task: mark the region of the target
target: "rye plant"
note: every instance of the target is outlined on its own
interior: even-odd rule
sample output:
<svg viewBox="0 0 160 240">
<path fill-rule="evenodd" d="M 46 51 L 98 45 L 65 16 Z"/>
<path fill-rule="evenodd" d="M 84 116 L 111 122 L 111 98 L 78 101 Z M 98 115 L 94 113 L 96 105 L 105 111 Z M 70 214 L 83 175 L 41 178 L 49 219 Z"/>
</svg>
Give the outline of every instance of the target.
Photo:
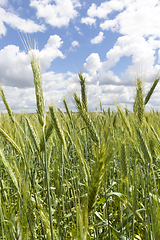
<svg viewBox="0 0 160 240">
<path fill-rule="evenodd" d="M 87 104 L 86 79 L 79 73 L 81 92 L 81 96 L 74 92 L 73 97 L 78 112 L 72 112 L 64 98 L 63 102 L 65 107 L 64 112 L 55 106 L 50 106 L 46 112 L 43 93 L 40 63 L 34 54 L 34 50 L 30 49 L 30 58 L 34 81 L 37 106 L 37 112 L 33 114 L 16 114 L 12 112 L 7 101 L 2 86 L 0 92 L 8 113 L 1 113 L 0 120 L 0 239 L 68 239 L 79 240 L 98 239 L 111 240 L 115 239 L 154 240 L 160 239 L 160 201 L 159 197 L 160 191 L 160 165 L 159 161 L 160 149 L 160 132 L 159 128 L 160 114 L 154 111 L 145 112 L 145 108 L 159 80 L 157 78 L 145 98 L 141 80 L 137 78 L 136 93 L 133 113 L 122 109 L 117 104 L 117 111 L 111 112 L 109 107 L 106 111 L 100 103 L 101 112 L 90 112 Z"/>
</svg>

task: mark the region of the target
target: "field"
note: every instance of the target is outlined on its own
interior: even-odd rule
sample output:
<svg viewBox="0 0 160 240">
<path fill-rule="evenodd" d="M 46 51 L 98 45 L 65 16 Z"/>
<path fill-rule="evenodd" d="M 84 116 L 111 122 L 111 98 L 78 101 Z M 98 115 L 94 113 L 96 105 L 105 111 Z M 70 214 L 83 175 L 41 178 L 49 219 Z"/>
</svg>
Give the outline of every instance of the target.
<svg viewBox="0 0 160 240">
<path fill-rule="evenodd" d="M 136 80 L 136 95 L 132 113 L 117 106 L 117 112 L 111 112 L 109 107 L 106 111 L 101 107 L 101 112 L 92 113 L 88 111 L 85 80 L 79 72 L 81 94 L 80 98 L 75 92 L 73 96 L 78 112 L 74 113 L 70 110 L 65 99 L 63 101 L 66 111 L 61 111 L 58 107 L 50 106 L 46 111 L 44 103 L 40 68 L 33 54 L 31 58 L 37 104 L 37 114 L 13 114 L 7 102 L 2 87 L 0 87 L 1 96 L 7 110 L 7 114 L 1 112 L 0 119 L 0 227 L 0 239 L 6 240 L 49 239 L 98 240 L 102 239 L 111 240 L 117 239 L 124 240 L 160 240 L 160 128 L 160 113 L 155 111 L 145 112 L 145 106 L 148 102 L 159 80 L 157 78 L 144 99 L 141 79 Z"/>
</svg>

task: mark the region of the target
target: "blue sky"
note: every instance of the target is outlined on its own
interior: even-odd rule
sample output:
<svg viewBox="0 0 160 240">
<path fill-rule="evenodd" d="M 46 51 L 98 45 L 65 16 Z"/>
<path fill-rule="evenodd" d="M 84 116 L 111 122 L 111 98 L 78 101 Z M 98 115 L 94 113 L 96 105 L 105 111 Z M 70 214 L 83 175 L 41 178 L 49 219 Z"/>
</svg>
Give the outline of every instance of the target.
<svg viewBox="0 0 160 240">
<path fill-rule="evenodd" d="M 100 100 L 104 109 L 110 108 L 115 109 L 113 100 L 123 106 L 132 109 L 135 91 L 134 83 L 137 76 L 141 78 L 144 84 L 144 90 L 146 94 L 156 77 L 159 77 L 160 65 L 160 0 L 127 0 L 93 1 L 89 0 L 85 1 L 79 0 L 0 0 L 0 82 L 3 88 L 9 103 L 13 111 L 35 111 L 36 106 L 32 73 L 28 53 L 26 52 L 20 36 L 26 39 L 26 35 L 30 38 L 32 42 L 36 41 L 38 48 L 36 52 L 41 63 L 43 83 L 43 87 L 46 105 L 54 103 L 63 110 L 64 108 L 62 100 L 66 98 L 71 109 L 76 110 L 71 97 L 76 90 L 80 95 L 80 87 L 77 73 L 81 71 L 86 79 L 87 85 L 88 101 L 89 109 L 93 111 L 98 108 Z M 155 92 L 145 110 L 152 108 L 159 109 L 160 97 L 160 86 L 158 84 Z M 5 110 L 4 105 L 0 99 L 0 109 Z"/>
</svg>

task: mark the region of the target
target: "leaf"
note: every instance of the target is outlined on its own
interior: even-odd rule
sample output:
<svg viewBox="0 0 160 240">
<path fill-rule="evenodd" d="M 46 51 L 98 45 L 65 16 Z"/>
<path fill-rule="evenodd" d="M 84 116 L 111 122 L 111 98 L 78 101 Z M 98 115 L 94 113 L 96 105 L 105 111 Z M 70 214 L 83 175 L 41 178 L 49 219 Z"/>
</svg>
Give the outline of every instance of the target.
<svg viewBox="0 0 160 240">
<path fill-rule="evenodd" d="M 98 204 L 101 204 L 107 201 L 106 200 L 104 197 L 99 200 Z"/>
<path fill-rule="evenodd" d="M 146 105 L 150 99 L 150 98 L 153 93 L 153 92 L 159 81 L 159 78 L 157 78 L 154 82 L 151 88 L 147 94 L 145 98 L 144 104 Z"/>
<path fill-rule="evenodd" d="M 6 169 L 6 170 L 8 173 L 11 179 L 18 191 L 19 191 L 18 182 L 15 174 L 10 164 L 6 158 L 5 157 L 2 151 L 0 149 L 0 159 L 4 165 Z"/>
<path fill-rule="evenodd" d="M 120 193 L 116 192 L 112 192 L 107 194 L 106 195 L 106 199 L 108 199 L 110 197 L 116 197 L 120 199 L 124 197 L 124 195 Z"/>
<path fill-rule="evenodd" d="M 10 136 L 1 128 L 0 129 L 0 133 L 11 145 L 22 158 L 24 158 L 23 154 L 20 148 Z"/>
<path fill-rule="evenodd" d="M 95 214 L 100 220 L 104 222 L 104 220 L 96 210 Z"/>
<path fill-rule="evenodd" d="M 116 228 L 110 227 L 112 228 L 112 232 L 114 236 L 115 236 L 120 240 L 127 240 L 125 239 L 130 240 L 131 240 L 131 239 L 120 232 L 115 229 Z"/>
<path fill-rule="evenodd" d="M 72 216 L 72 213 L 69 213 L 65 215 L 64 218 L 68 218 Z"/>
</svg>

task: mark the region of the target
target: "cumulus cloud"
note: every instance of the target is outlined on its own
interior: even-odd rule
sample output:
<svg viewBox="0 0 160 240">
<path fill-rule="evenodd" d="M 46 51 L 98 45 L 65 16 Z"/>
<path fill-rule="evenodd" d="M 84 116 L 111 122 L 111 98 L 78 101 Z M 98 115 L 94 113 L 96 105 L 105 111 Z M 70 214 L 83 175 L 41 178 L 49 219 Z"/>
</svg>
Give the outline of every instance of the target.
<svg viewBox="0 0 160 240">
<path fill-rule="evenodd" d="M 0 6 L 6 6 L 8 2 L 8 0 L 1 0 L 0 2 Z"/>
<path fill-rule="evenodd" d="M 115 0 L 109 0 L 111 1 L 106 1 L 100 4 L 101 5 L 97 7 L 95 3 L 92 3 L 92 4 L 87 11 L 87 17 L 83 17 L 81 20 L 81 22 L 87 24 L 87 25 L 91 25 L 95 23 L 96 22 L 96 18 L 105 19 L 109 16 L 108 15 L 114 11 L 121 11 L 128 5 L 130 1 L 128 0 L 121 0 L 123 1 Z"/>
<path fill-rule="evenodd" d="M 143 1 L 139 0 L 121 0 L 123 1 L 115 0 L 109 0 L 111 1 L 106 1 L 102 3 L 98 6 L 93 2 L 87 11 L 87 17 L 83 17 L 80 21 L 87 24 L 91 24 L 95 23 L 97 17 L 102 20 L 100 26 L 102 30 L 108 30 L 117 31 L 123 35 L 127 35 L 142 36 L 147 37 L 151 35 L 160 37 L 159 26 L 160 28 L 160 14 L 159 16 L 160 8 L 160 4 L 159 0 L 150 1 L 150 0 Z M 110 13 L 116 13 L 116 16 L 112 19 Z"/>
<path fill-rule="evenodd" d="M 71 46 L 69 50 L 70 51 L 76 51 L 76 47 L 79 47 L 79 42 L 77 41 L 73 41 L 71 44 Z"/>
<path fill-rule="evenodd" d="M 100 58 L 98 53 L 94 53 L 90 54 L 90 56 L 86 59 L 86 63 L 84 63 L 84 65 L 85 69 L 91 73 L 94 73 L 100 69 L 101 65 L 101 63 Z"/>
<path fill-rule="evenodd" d="M 91 53 L 86 59 L 84 66 L 86 72 L 82 74 L 86 78 L 87 86 L 89 110 L 93 111 L 97 108 L 100 100 L 105 109 L 110 105 L 113 111 L 115 107 L 113 99 L 118 103 L 122 103 L 122 108 L 127 103 L 127 108 L 132 109 L 134 98 L 134 76 L 145 73 L 145 91 L 147 92 L 160 70 L 159 66 L 156 62 L 160 63 L 160 51 L 156 50 L 160 48 L 159 32 L 160 20 L 160 4 L 158 0 L 148 0 L 144 1 L 140 0 L 110 0 L 97 5 L 93 3 L 88 10 L 86 17 L 81 18 L 81 22 L 89 26 L 93 25 L 97 27 L 96 20 L 99 19 L 101 30 L 109 30 L 120 33 L 120 37 L 116 41 L 110 50 L 105 52 L 106 56 L 105 60 L 100 59 L 99 53 Z M 33 78 L 28 55 L 20 50 L 17 46 L 11 45 L 4 47 L 0 52 L 0 73 L 1 71 L 0 81 L 4 87 L 7 99 L 9 99 L 9 103 L 13 109 L 24 109 L 35 110 L 36 106 L 33 84 Z M 41 51 L 36 50 L 41 61 L 43 82 L 43 87 L 45 100 L 49 102 L 53 98 L 55 103 L 63 109 L 64 108 L 62 100 L 65 96 L 71 109 L 76 110 L 70 97 L 76 90 L 80 95 L 80 87 L 78 75 L 70 72 L 64 73 L 56 73 L 52 71 L 46 72 L 55 58 L 59 57 L 63 59 L 65 57 L 60 49 L 63 43 L 61 39 L 57 34 L 49 38 L 47 43 Z M 68 26 L 71 20 L 78 16 L 77 8 L 81 6 L 78 0 L 55 1 L 49 0 L 30 0 L 30 6 L 35 8 L 37 17 L 44 18 L 45 22 L 54 27 Z M 123 72 L 117 76 L 113 69 L 124 56 L 130 58 L 132 62 L 130 66 Z M 13 28 L 18 28 L 14 19 L 13 26 L 9 19 L 4 21 L 0 20 L 0 30 L 2 35 L 6 34 L 5 24 L 10 24 Z M 157 88 L 148 106 L 156 105 L 155 102 L 159 102 L 159 89 Z M 103 40 L 104 36 L 103 32 L 101 31 L 98 36 L 91 40 L 93 45 L 99 43 Z M 79 45 L 79 41 L 72 41 L 70 49 L 75 50 Z M 2 0 L 0 6 L 4 5 L 8 1 Z M 4 16 L 3 8 L 1 12 L 0 19 Z M 75 27 L 79 33 L 80 29 Z M 0 106 L 2 105 L 2 101 L 0 101 Z M 158 59 L 155 58 L 157 53 Z"/>
<path fill-rule="evenodd" d="M 83 23 L 87 25 L 91 25 L 95 24 L 96 20 L 96 19 L 89 17 L 85 17 L 84 19 L 84 16 L 81 20 L 81 23 Z"/>
<path fill-rule="evenodd" d="M 128 4 L 125 10 L 124 10 L 116 16 L 114 20 L 107 19 L 102 24 L 101 22 L 100 26 L 103 30 L 107 30 L 111 29 L 112 31 L 116 31 L 115 30 L 124 35 L 130 35 L 140 37 L 142 36 L 147 37 L 152 35 L 158 37 L 160 36 L 159 28 L 160 26 L 160 14 L 159 16 L 160 8 L 160 3 L 158 0 L 150 1 L 151 0 L 141 1 L 140 0 L 132 1 L 130 0 L 131 4 Z M 111 10 L 114 11 L 114 8 Z"/>
<path fill-rule="evenodd" d="M 144 77 L 148 82 L 151 81 L 151 76 L 155 75 L 159 73 L 159 65 L 155 65 L 156 59 L 156 49 L 160 48 L 160 34 L 159 30 L 160 26 L 160 2 L 157 0 L 152 1 L 148 0 L 144 2 L 140 0 L 124 0 L 120 1 L 116 0 L 102 2 L 99 6 L 94 3 L 90 7 L 87 12 L 88 18 L 95 20 L 98 18 L 101 20 L 100 26 L 102 30 L 109 30 L 120 33 L 122 36 L 119 37 L 112 48 L 106 53 L 106 60 L 101 63 L 101 67 L 97 74 L 97 78 L 101 84 L 104 82 L 104 79 L 108 79 L 109 82 L 120 85 L 120 84 L 133 85 L 134 74 L 140 74 L 145 73 Z M 127 68 L 121 75 L 121 79 L 116 76 L 110 76 L 115 73 L 113 73 L 112 68 L 120 61 L 123 56 L 127 57 L 131 57 L 132 61 L 132 65 Z M 98 38 L 92 39 L 92 43 L 97 43 L 101 36 L 97 36 Z M 160 54 L 158 51 L 158 63 L 160 63 Z M 111 13 L 115 14 L 113 19 Z M 102 39 L 102 32 L 101 37 Z"/>
<path fill-rule="evenodd" d="M 72 47 L 77 47 L 75 46 L 79 47 L 79 42 L 78 41 L 74 41 L 71 43 Z"/>
<path fill-rule="evenodd" d="M 100 26 L 102 30 L 110 30 L 114 32 L 119 32 L 122 36 L 118 38 L 116 42 L 113 47 L 106 54 L 107 60 L 103 62 L 103 68 L 106 71 L 115 66 L 120 61 L 121 57 L 125 56 L 127 57 L 131 56 L 133 65 L 132 70 L 137 69 L 138 65 L 141 65 L 143 70 L 148 74 L 155 71 L 155 67 L 154 66 L 156 57 L 155 50 L 160 47 L 160 39 L 159 41 L 160 34 L 159 30 L 160 26 L 160 2 L 157 0 L 152 1 L 148 0 L 144 1 L 138 0 L 125 0 L 121 1 L 115 0 L 109 0 L 111 1 L 106 1 L 98 6 L 93 3 L 87 12 L 88 17 L 92 19 L 99 18 L 101 22 Z M 97 37 L 91 40 L 93 44 L 101 41 L 103 36 L 102 32 Z M 112 19 L 110 14 L 116 12 L 116 16 Z M 129 67 L 127 71 L 131 70 Z M 122 75 L 125 76 L 125 74 Z"/>
<path fill-rule="evenodd" d="M 122 85 L 121 79 L 112 72 L 114 71 L 108 70 L 109 71 L 104 71 L 101 69 L 99 73 L 99 85 L 110 85 L 108 84 L 117 85 Z"/>
<path fill-rule="evenodd" d="M 102 42 L 104 38 L 103 34 L 104 36 L 104 33 L 103 32 L 99 32 L 98 36 L 94 37 L 96 38 L 91 39 L 91 43 L 93 44 L 97 44 Z"/>
<path fill-rule="evenodd" d="M 155 62 L 156 57 L 155 52 L 156 47 L 159 46 L 160 48 L 160 41 L 155 44 L 150 44 L 150 39 L 148 42 L 144 37 L 140 37 L 137 39 L 136 37 L 132 36 L 121 36 L 123 37 L 119 37 L 114 46 L 107 52 L 106 56 L 107 60 L 103 62 L 103 69 L 108 70 L 113 67 L 119 62 L 121 57 L 125 56 L 127 57 L 131 56 L 132 58 L 132 66 L 128 66 L 128 71 L 131 71 L 132 76 L 134 71 L 135 72 L 139 73 L 144 72 L 146 76 L 151 76 L 151 74 L 155 74 L 155 67 L 153 67 Z M 126 74 L 123 74 L 123 80 L 125 75 Z M 127 77 L 126 80 L 127 82 Z"/>
<path fill-rule="evenodd" d="M 19 47 L 14 45 L 9 45 L 0 50 L 0 70 L 1 74 L 0 77 L 0 81 L 3 85 L 10 86 L 15 86 L 21 88 L 33 87 L 33 80 L 29 56 L 24 51 L 20 51 Z M 60 50 L 59 49 L 63 43 L 58 35 L 54 35 L 49 37 L 49 39 L 47 43 L 41 51 L 36 50 L 38 58 L 40 58 L 41 65 L 42 69 L 42 73 L 48 68 L 49 68 L 51 63 L 55 58 L 59 57 L 64 58 L 64 56 Z"/>
<path fill-rule="evenodd" d="M 62 58 L 66 58 L 65 57 L 61 51 L 58 49 L 62 46 L 63 42 L 62 40 L 61 42 L 61 38 L 57 35 L 51 35 L 47 43 L 44 47 L 40 52 L 40 56 L 42 71 L 44 71 L 48 68 L 49 68 L 51 63 L 54 59 L 58 57 Z"/>
<path fill-rule="evenodd" d="M 109 14 L 113 11 L 119 11 L 124 10 L 122 9 L 126 6 L 126 2 L 128 1 L 110 0 L 112 1 L 108 1 L 101 3 L 99 7 L 96 6 L 96 4 L 92 3 L 91 7 L 89 9 L 88 8 L 87 15 L 91 17 L 106 18 L 108 14 Z"/>
<path fill-rule="evenodd" d="M 47 24 L 49 24 L 53 27 L 57 27 L 59 28 L 64 26 L 68 26 L 70 21 L 78 16 L 78 13 L 76 9 L 77 8 L 82 6 L 78 0 L 54 0 L 56 1 L 48 0 L 44 1 L 38 0 L 31 0 L 30 5 L 30 6 L 35 8 L 37 12 L 36 13 L 37 17 L 40 18 L 44 18 Z M 55 4 L 50 4 L 53 2 L 55 2 Z"/>
<path fill-rule="evenodd" d="M 33 20 L 28 19 L 26 20 L 21 18 L 14 13 L 6 10 L 1 7 L 0 8 L 0 36 L 6 34 L 7 30 L 4 24 L 4 23 L 9 25 L 11 27 L 17 29 L 26 33 L 31 33 L 41 31 L 42 33 L 45 29 L 45 27 L 44 25 L 40 25 L 36 24 Z"/>
<path fill-rule="evenodd" d="M 20 51 L 18 46 L 13 45 L 9 45 L 0 50 L 0 70 L 1 74 L 0 77 L 0 81 L 3 85 L 21 87 L 29 87 L 33 86 L 32 80 L 32 75 L 31 68 L 29 63 L 29 59 L 28 55 L 24 52 L 22 52 Z"/>
<path fill-rule="evenodd" d="M 55 72 L 51 71 L 50 72 L 46 72 L 42 74 L 43 84 L 44 100 L 45 98 L 46 107 L 54 103 L 63 110 L 65 110 L 63 102 L 63 100 L 65 97 L 70 107 L 71 108 L 75 110 L 75 107 L 72 101 L 71 95 L 77 90 L 79 90 L 79 84 L 78 75 L 70 72 L 64 73 L 60 73 L 56 74 Z M 31 112 L 35 112 L 36 106 L 36 100 L 34 87 L 21 88 L 17 87 L 7 86 L 3 86 L 3 89 L 8 102 L 12 110 L 17 112 L 24 111 Z M 1 99 L 0 102 L 0 108 L 1 110 L 5 110 L 4 104 L 3 103 Z"/>
</svg>

